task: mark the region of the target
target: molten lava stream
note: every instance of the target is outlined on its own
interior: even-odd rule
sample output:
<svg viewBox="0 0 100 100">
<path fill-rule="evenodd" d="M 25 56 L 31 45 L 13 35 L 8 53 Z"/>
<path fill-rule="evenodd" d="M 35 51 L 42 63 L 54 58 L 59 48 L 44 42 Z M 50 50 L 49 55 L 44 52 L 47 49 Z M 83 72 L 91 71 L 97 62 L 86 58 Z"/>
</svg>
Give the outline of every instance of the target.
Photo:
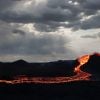
<svg viewBox="0 0 100 100">
<path fill-rule="evenodd" d="M 16 84 L 29 83 L 34 83 L 38 84 L 39 83 L 43 84 L 47 84 L 51 83 L 49 84 L 54 83 L 65 83 L 74 81 L 85 80 L 89 80 L 89 78 L 91 75 L 91 74 L 84 72 L 81 70 L 82 65 L 86 64 L 88 61 L 90 57 L 89 55 L 86 55 L 78 59 L 79 65 L 75 67 L 74 71 L 76 74 L 76 75 L 68 77 L 29 77 L 24 75 L 22 76 L 15 77 L 13 80 L 8 80 L 10 81 L 6 80 L 0 80 L 0 83 L 12 84 Z"/>
<path fill-rule="evenodd" d="M 86 56 L 82 56 L 81 58 L 78 58 L 79 65 L 76 67 L 75 68 L 74 72 L 78 72 L 77 73 L 81 72 L 81 66 L 87 63 L 90 58 L 90 55 L 84 55 Z"/>
<path fill-rule="evenodd" d="M 81 77 L 81 75 L 84 76 L 84 80 L 89 80 L 89 78 L 91 75 L 91 74 L 84 72 L 81 70 L 82 65 L 86 64 L 89 60 L 90 59 L 90 55 L 86 55 L 84 56 L 80 57 L 82 58 L 78 58 L 79 65 L 76 67 L 75 66 L 74 72 L 76 72 L 78 76 L 78 73 Z"/>
</svg>

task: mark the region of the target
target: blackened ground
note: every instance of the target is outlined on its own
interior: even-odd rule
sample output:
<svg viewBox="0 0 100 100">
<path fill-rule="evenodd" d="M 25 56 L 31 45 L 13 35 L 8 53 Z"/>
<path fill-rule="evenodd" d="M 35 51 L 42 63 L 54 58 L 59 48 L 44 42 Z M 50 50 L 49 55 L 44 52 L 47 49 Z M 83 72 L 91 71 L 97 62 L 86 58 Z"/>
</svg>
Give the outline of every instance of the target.
<svg viewBox="0 0 100 100">
<path fill-rule="evenodd" d="M 0 100 L 100 100 L 100 81 L 80 81 L 76 82 L 72 82 L 63 84 L 20 84 L 12 85 L 4 84 L 0 84 Z"/>
<path fill-rule="evenodd" d="M 78 64 L 77 60 L 63 60 L 52 62 L 36 63 L 29 63 L 22 60 L 18 60 L 18 61 L 10 63 L 2 63 L 1 61 L 0 66 L 0 79 L 8 79 L 14 77 L 14 76 L 23 75 L 31 76 L 35 77 L 39 76 L 38 77 L 40 76 L 43 77 L 41 76 L 45 77 L 49 77 L 53 76 L 51 77 L 58 76 L 71 76 L 75 74 L 73 71 L 74 71 L 74 67 Z"/>
</svg>

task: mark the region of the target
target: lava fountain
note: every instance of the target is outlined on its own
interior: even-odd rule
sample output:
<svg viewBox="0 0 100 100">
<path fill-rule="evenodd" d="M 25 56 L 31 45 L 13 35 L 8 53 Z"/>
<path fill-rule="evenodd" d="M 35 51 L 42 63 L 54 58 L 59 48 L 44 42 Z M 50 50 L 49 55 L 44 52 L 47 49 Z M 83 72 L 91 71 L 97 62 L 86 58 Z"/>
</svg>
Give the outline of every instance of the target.
<svg viewBox="0 0 100 100">
<path fill-rule="evenodd" d="M 81 58 L 78 58 L 79 65 L 76 67 L 75 66 L 74 72 L 79 73 L 81 72 L 81 66 L 85 64 L 89 61 L 90 57 L 90 55 L 84 55 L 86 56 L 82 56 Z"/>
<path fill-rule="evenodd" d="M 18 76 L 13 78 L 13 80 L 0 80 L 0 83 L 13 84 L 19 84 L 28 83 L 43 84 L 49 84 L 53 83 L 51 84 L 56 83 L 65 83 L 75 81 L 86 80 L 90 80 L 90 78 L 91 74 L 83 71 L 81 69 L 82 65 L 86 64 L 89 60 L 91 55 L 87 55 L 83 56 L 77 59 L 79 63 L 80 64 L 75 67 L 73 72 L 77 73 L 76 74 L 76 75 L 68 77 L 29 77 L 24 75 Z"/>
</svg>

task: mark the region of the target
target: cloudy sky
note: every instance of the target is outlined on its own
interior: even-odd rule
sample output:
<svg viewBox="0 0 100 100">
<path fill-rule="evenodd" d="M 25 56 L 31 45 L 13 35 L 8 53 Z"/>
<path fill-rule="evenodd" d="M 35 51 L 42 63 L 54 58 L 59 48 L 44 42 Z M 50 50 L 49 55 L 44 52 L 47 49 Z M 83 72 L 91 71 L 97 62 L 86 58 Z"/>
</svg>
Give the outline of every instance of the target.
<svg viewBox="0 0 100 100">
<path fill-rule="evenodd" d="M 19 59 L 23 59 L 31 62 L 38 61 L 50 61 L 62 59 L 74 59 L 82 55 L 94 52 L 100 52 L 100 0 L 0 0 L 0 61 L 13 61 Z"/>
</svg>

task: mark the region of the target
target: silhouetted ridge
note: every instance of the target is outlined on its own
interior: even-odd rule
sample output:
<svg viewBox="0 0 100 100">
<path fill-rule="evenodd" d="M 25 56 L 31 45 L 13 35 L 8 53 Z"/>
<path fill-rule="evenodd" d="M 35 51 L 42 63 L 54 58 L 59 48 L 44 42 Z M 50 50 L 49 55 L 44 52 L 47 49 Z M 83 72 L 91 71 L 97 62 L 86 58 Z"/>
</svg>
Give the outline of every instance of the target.
<svg viewBox="0 0 100 100">
<path fill-rule="evenodd" d="M 25 61 L 26 60 L 21 59 L 19 60 L 18 60 L 12 63 L 14 63 L 19 64 L 17 63 L 24 64 L 29 63 Z"/>
<path fill-rule="evenodd" d="M 23 60 L 19 60 L 11 63 L 0 63 L 0 79 L 6 79 L 4 78 L 8 79 L 11 78 L 15 76 L 22 75 L 32 76 L 35 77 L 39 76 L 48 77 L 63 76 L 71 76 L 75 74 L 73 71 L 75 66 L 76 66 L 78 62 L 76 61 L 78 60 L 62 60 L 51 62 L 34 63 L 29 63 Z"/>
</svg>

